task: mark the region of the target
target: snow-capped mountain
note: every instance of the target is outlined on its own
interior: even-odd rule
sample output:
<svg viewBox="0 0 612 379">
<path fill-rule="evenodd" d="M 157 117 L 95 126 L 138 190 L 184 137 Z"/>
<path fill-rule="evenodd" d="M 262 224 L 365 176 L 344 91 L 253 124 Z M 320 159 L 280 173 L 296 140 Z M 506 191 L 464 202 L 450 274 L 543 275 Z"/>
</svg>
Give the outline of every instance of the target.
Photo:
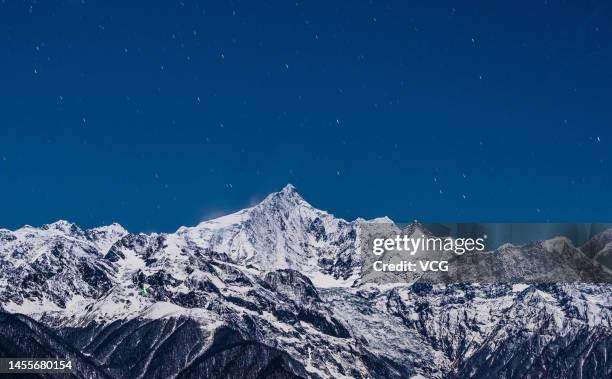
<svg viewBox="0 0 612 379">
<path fill-rule="evenodd" d="M 357 232 L 356 224 L 336 218 L 326 212 L 314 208 L 301 197 L 292 185 L 288 185 L 281 191 L 270 195 L 257 205 L 230 215 L 204 222 L 193 228 L 180 228 L 176 234 L 179 239 L 189 245 L 227 254 L 232 261 L 243 266 L 252 266 L 259 270 L 271 267 L 276 269 L 291 268 L 306 274 L 313 279 L 329 280 L 334 279 L 347 281 L 356 277 L 356 269 L 359 265 L 357 251 L 355 247 Z"/>
<path fill-rule="evenodd" d="M 612 362 L 606 353 L 612 345 L 612 287 L 608 284 L 484 284 L 472 283 L 436 285 L 422 283 L 378 285 L 360 283 L 359 229 L 364 220 L 346 221 L 311 206 L 290 185 L 250 208 L 168 234 L 131 234 L 117 224 L 86 230 L 64 220 L 38 228 L 27 226 L 15 231 L 0 230 L 0 323 L 0 356 L 70 356 L 77 364 L 77 377 L 149 378 L 188 377 L 426 377 L 610 377 Z M 604 231 L 582 248 L 589 257 L 608 256 L 612 235 Z M 564 251 L 568 246 L 555 240 L 525 246 L 525 252 L 539 249 L 544 254 Z M 427 233 L 416 223 L 410 230 Z M 520 255 L 522 247 L 511 247 L 514 255 Z"/>
</svg>

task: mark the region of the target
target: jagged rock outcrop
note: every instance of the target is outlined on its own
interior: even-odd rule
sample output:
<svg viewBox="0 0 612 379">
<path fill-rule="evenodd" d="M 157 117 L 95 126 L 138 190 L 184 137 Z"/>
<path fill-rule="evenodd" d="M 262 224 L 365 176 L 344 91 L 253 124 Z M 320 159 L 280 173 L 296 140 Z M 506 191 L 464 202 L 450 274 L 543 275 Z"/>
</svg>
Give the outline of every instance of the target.
<svg viewBox="0 0 612 379">
<path fill-rule="evenodd" d="M 169 234 L 131 234 L 116 224 L 86 231 L 64 220 L 38 228 L 27 226 L 16 231 L 0 230 L 0 321 L 0 356 L 69 356 L 79 363 L 78 377 L 190 377 L 310 377 L 407 378 L 418 375 L 435 378 L 470 377 L 610 377 L 612 362 L 607 356 L 612 328 L 612 288 L 609 284 L 561 283 L 535 285 L 487 283 L 374 285 L 360 282 L 359 225 L 366 220 L 346 221 L 310 206 L 291 185 L 251 208 Z M 526 254 L 576 255 L 578 250 L 561 239 L 499 249 L 512 249 L 515 273 Z M 598 234 L 578 252 L 595 261 L 609 259 L 610 232 Z M 408 227 L 423 234 L 422 226 L 414 224 Z"/>
</svg>

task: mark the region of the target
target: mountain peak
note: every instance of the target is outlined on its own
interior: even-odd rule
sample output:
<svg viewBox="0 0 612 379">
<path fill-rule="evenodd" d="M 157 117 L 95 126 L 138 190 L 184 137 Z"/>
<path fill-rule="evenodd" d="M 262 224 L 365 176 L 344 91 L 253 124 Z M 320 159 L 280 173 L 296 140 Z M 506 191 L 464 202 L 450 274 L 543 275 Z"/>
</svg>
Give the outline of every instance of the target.
<svg viewBox="0 0 612 379">
<path fill-rule="evenodd" d="M 111 223 L 113 224 L 93 228 L 88 230 L 93 231 L 97 231 L 114 232 L 123 234 L 127 234 L 128 232 L 122 225 L 116 222 Z"/>
<path fill-rule="evenodd" d="M 288 183 L 281 191 L 281 192 L 286 193 L 295 193 L 297 192 L 295 186 L 290 183 Z"/>
<path fill-rule="evenodd" d="M 310 206 L 301 196 L 297 191 L 295 187 L 291 184 L 287 184 L 281 191 L 272 193 L 263 200 L 261 204 L 277 203 L 278 202 L 287 203 L 295 205 L 299 204 L 304 205 Z"/>
<path fill-rule="evenodd" d="M 407 235 L 420 237 L 421 236 L 431 236 L 432 234 L 426 227 L 419 222 L 415 220 L 404 228 L 405 232 Z"/>
<path fill-rule="evenodd" d="M 297 191 L 297 189 L 293 185 L 289 183 L 279 192 L 275 193 L 283 197 L 288 198 L 294 198 L 300 200 L 304 200 L 301 196 Z"/>
<path fill-rule="evenodd" d="M 58 220 L 58 221 L 48 224 L 43 225 L 41 228 L 43 230 L 57 230 L 68 234 L 75 233 L 82 233 L 82 230 L 75 224 L 71 222 L 64 220 Z"/>
<path fill-rule="evenodd" d="M 283 189 L 277 192 L 270 193 L 260 202 L 252 207 L 243 209 L 237 212 L 202 222 L 195 227 L 194 230 L 205 229 L 217 229 L 229 227 L 233 227 L 251 219 L 253 215 L 272 214 L 279 212 L 283 212 L 299 208 L 304 208 L 311 209 L 315 212 L 322 213 L 326 212 L 317 210 L 304 200 L 292 184 L 287 184 Z M 178 229 L 179 234 L 189 232 L 192 228 L 186 227 L 182 227 Z"/>
</svg>

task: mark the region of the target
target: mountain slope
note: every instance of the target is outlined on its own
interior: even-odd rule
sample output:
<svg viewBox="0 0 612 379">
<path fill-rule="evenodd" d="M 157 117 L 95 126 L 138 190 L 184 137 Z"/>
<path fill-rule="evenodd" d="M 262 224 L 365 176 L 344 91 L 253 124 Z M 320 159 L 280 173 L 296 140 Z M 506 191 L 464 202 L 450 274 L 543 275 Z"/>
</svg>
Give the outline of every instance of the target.
<svg viewBox="0 0 612 379">
<path fill-rule="evenodd" d="M 359 232 L 365 220 L 345 221 L 309 205 L 290 185 L 253 207 L 170 234 L 132 234 L 117 225 L 85 230 L 64 220 L 38 228 L 27 226 L 16 231 L 0 230 L 0 309 L 23 324 L 42 326 L 25 329 L 46 348 L 26 344 L 18 353 L 30 356 L 83 352 L 92 373 L 114 377 L 388 377 L 402 378 L 417 375 L 434 378 L 496 375 L 500 377 L 608 377 L 612 372 L 611 360 L 606 357 L 612 326 L 612 287 L 608 284 L 555 284 L 543 285 L 469 283 L 441 285 L 419 283 L 376 285 L 360 283 Z M 510 250 L 518 263 L 507 270 L 516 274 L 528 254 L 575 255 L 576 249 L 557 239 L 520 246 L 504 246 L 495 254 Z M 606 255 L 609 232 L 603 233 L 581 248 L 579 255 L 592 258 Z M 420 225 L 412 224 L 408 231 L 428 234 Z M 16 354 L 5 349 L 4 355 Z"/>
<path fill-rule="evenodd" d="M 58 336 L 55 332 L 26 316 L 0 313 L 0 357 L 37 357 L 71 359 L 74 372 L 72 376 L 93 378 L 111 378 L 105 371 L 97 366 L 95 362 L 83 354 L 76 348 Z M 35 377 L 40 375 L 30 375 Z"/>
<path fill-rule="evenodd" d="M 327 274 L 335 279 L 346 280 L 355 276 L 355 271 L 358 266 L 355 246 L 357 230 L 355 224 L 334 217 L 326 212 L 314 208 L 299 195 L 293 186 L 288 185 L 281 191 L 270 195 L 257 205 L 239 212 L 213 220 L 204 222 L 193 228 L 180 228 L 176 236 L 185 240 L 187 244 L 192 244 L 198 247 L 227 254 L 235 263 L 260 269 L 271 267 L 279 269 L 290 268 L 316 277 L 320 274 Z"/>
</svg>

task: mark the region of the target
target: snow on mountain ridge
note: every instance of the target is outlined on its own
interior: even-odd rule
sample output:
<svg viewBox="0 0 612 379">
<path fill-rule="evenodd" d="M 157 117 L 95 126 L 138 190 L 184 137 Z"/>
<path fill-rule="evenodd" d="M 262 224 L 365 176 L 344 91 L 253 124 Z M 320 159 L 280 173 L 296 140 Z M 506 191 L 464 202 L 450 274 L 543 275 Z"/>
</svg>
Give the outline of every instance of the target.
<svg viewBox="0 0 612 379">
<path fill-rule="evenodd" d="M 25 227 L 14 232 L 0 231 L 0 308 L 5 311 L 25 314 L 50 326 L 84 328 L 90 325 L 113 328 L 116 322 L 188 317 L 210 333 L 223 325 L 241 332 L 247 339 L 280 349 L 304 364 L 309 373 L 327 377 L 406 377 L 415 374 L 436 378 L 459 372 L 465 376 L 474 370 L 489 369 L 502 359 L 488 359 L 501 351 L 508 351 L 507 357 L 530 358 L 543 355 L 538 338 L 542 336 L 562 347 L 565 342 L 602 341 L 604 337 L 593 334 L 598 328 L 610 333 L 610 285 L 533 285 L 477 284 L 431 285 L 424 283 L 351 287 L 359 269 L 358 224 L 366 220 L 346 221 L 314 208 L 300 197 L 291 185 L 253 207 L 168 234 L 130 234 L 118 225 L 84 230 L 62 221 L 43 228 Z M 417 223 L 406 229 L 417 236 L 428 231 Z M 608 246 L 607 239 L 600 236 L 592 251 Z M 553 249 L 565 248 L 554 241 L 547 245 Z M 531 247 L 540 251 L 546 244 L 538 243 Z M 597 349 L 583 348 L 586 356 Z M 526 367 L 521 360 L 512 367 Z M 577 338 L 578 332 L 587 333 L 584 338 Z"/>
<path fill-rule="evenodd" d="M 12 305 L 4 308 L 14 311 L 21 309 L 28 314 L 49 311 L 72 312 L 67 305 L 76 297 L 85 298 L 93 296 L 93 300 L 109 288 L 119 288 L 85 309 L 88 314 L 105 305 L 108 317 L 119 317 L 131 307 L 130 314 L 139 313 L 140 306 L 122 304 L 127 299 L 139 298 L 139 287 L 125 285 L 139 275 L 146 277 L 166 276 L 176 281 L 187 281 L 190 267 L 204 255 L 213 257 L 218 255 L 225 264 L 238 264 L 240 268 L 262 275 L 269 271 L 286 268 L 296 269 L 309 277 L 320 287 L 337 286 L 348 286 L 353 283 L 358 265 L 354 258 L 355 226 L 311 206 L 297 192 L 293 186 L 289 185 L 279 192 L 272 193 L 257 205 L 218 219 L 206 221 L 194 227 L 179 229 L 175 234 L 131 234 L 118 224 L 83 230 L 73 223 L 62 220 L 38 228 L 27 226 L 13 232 L 7 231 L 0 233 L 0 264 L 3 268 L 4 279 L 0 278 L 0 296 Z M 212 273 L 205 273 L 202 279 L 222 288 L 223 284 Z M 6 281 L 8 277 L 27 284 L 25 289 L 10 287 Z M 188 292 L 187 287 L 183 285 L 171 288 L 175 293 Z"/>
<path fill-rule="evenodd" d="M 226 253 L 238 264 L 255 266 L 264 271 L 271 269 L 293 268 L 315 279 L 322 273 L 347 280 L 355 266 L 333 272 L 333 261 L 340 256 L 355 255 L 355 224 L 335 217 L 324 211 L 314 208 L 300 196 L 292 185 L 287 185 L 283 190 L 269 195 L 257 205 L 226 216 L 204 222 L 194 227 L 179 229 L 176 234 L 190 243 L 205 249 Z"/>
</svg>

